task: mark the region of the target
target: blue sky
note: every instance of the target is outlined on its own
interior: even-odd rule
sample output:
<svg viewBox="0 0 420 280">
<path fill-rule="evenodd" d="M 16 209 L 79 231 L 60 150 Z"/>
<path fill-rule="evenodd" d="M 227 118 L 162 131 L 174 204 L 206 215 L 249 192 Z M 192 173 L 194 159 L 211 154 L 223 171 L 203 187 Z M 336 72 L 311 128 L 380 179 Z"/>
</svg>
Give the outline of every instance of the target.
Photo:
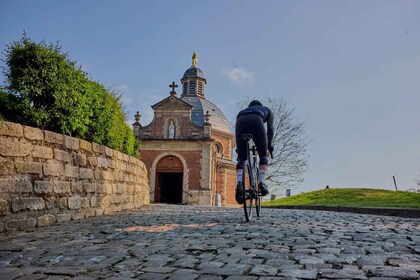
<svg viewBox="0 0 420 280">
<path fill-rule="evenodd" d="M 152 112 L 150 106 L 169 95 L 171 81 L 178 83 L 185 70 L 190 67 L 192 51 L 198 51 L 198 64 L 207 79 L 206 98 L 219 106 L 230 121 L 236 116 L 235 103 L 247 96 L 263 98 L 268 95 L 286 98 L 298 117 L 306 122 L 306 132 L 311 141 L 308 147 L 309 167 L 304 183 L 291 192 L 309 191 L 326 187 L 361 187 L 394 189 L 392 176 L 396 176 L 400 190 L 415 186 L 415 179 L 420 177 L 420 1 L 363 1 L 359 0 L 345 1 L 159 1 L 10 1 L 0 0 L 0 49 L 4 50 L 7 44 L 20 38 L 24 29 L 30 38 L 36 41 L 56 42 L 96 81 L 121 91 L 131 123 L 137 109 L 143 115 L 142 124 L 150 123 Z M 0 83 L 4 84 L 4 77 L 0 76 Z"/>
</svg>

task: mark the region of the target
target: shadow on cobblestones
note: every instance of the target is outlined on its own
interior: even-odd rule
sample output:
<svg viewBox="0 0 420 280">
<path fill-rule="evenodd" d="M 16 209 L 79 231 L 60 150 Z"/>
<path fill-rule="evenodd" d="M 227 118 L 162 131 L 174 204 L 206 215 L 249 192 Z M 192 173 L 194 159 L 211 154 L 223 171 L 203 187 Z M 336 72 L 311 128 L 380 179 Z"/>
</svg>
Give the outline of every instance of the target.
<svg viewBox="0 0 420 280">
<path fill-rule="evenodd" d="M 397 217 L 377 216 L 307 210 L 263 209 L 263 217 L 248 223 L 244 222 L 242 209 L 162 205 L 153 205 L 109 216 L 102 216 L 40 228 L 25 232 L 8 232 L 0 234 L 0 279 L 221 279 L 420 279 L 420 220 Z"/>
</svg>

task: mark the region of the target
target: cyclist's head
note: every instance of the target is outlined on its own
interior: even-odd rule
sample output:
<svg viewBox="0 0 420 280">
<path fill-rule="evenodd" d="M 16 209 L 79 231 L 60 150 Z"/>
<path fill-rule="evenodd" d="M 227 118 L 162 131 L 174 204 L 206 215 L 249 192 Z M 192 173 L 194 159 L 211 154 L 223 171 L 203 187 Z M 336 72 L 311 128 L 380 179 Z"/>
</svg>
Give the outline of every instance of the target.
<svg viewBox="0 0 420 280">
<path fill-rule="evenodd" d="M 257 106 L 262 106 L 262 103 L 261 102 L 257 100 L 254 100 L 250 102 L 248 107 Z"/>
</svg>

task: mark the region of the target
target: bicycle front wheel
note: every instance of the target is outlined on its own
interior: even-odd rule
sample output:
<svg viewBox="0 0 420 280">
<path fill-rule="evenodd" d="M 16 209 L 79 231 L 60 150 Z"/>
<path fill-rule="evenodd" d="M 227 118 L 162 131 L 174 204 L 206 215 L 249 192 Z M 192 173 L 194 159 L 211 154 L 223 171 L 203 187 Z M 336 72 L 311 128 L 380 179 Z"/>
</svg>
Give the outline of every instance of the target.
<svg viewBox="0 0 420 280">
<path fill-rule="evenodd" d="M 255 204 L 257 217 L 260 217 L 261 213 L 261 196 L 257 193 L 259 192 L 257 192 L 255 200 Z"/>
<path fill-rule="evenodd" d="M 244 163 L 242 183 L 243 192 L 244 196 L 244 200 L 243 205 L 245 217 L 247 222 L 249 222 L 252 216 L 253 200 L 253 193 L 251 193 L 251 189 L 250 186 L 252 185 L 253 179 L 251 170 L 249 164 L 247 160 L 245 160 Z"/>
<path fill-rule="evenodd" d="M 261 213 L 261 199 L 259 187 L 259 183 L 257 179 L 258 179 L 259 169 L 257 168 L 255 183 L 255 188 L 257 191 L 255 198 L 255 204 L 257 217 L 260 217 Z"/>
</svg>

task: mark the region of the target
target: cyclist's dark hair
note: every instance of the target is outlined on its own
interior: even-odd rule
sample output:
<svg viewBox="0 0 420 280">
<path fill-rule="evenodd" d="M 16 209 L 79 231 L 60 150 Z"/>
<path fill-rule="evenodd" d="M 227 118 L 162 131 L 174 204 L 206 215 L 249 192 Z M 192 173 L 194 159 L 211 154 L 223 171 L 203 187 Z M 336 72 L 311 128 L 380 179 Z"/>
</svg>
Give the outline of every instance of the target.
<svg viewBox="0 0 420 280">
<path fill-rule="evenodd" d="M 257 100 L 254 100 L 250 102 L 248 107 L 257 106 L 262 106 L 262 103 L 261 102 Z"/>
</svg>

